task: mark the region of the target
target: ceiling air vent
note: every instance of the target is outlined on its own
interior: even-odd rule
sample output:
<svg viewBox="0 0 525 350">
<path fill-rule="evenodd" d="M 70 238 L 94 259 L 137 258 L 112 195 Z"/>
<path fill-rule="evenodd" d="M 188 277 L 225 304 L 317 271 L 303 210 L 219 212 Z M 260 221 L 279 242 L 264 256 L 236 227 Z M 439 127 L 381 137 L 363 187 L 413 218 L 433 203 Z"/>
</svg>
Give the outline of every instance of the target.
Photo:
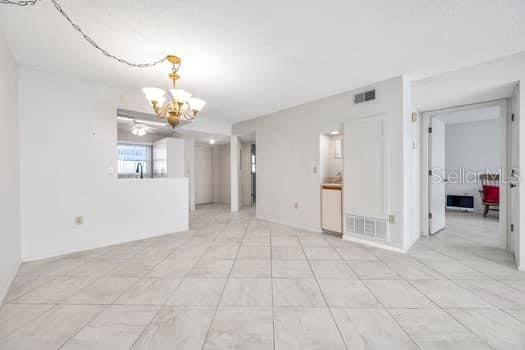
<svg viewBox="0 0 525 350">
<path fill-rule="evenodd" d="M 357 94 L 354 95 L 354 103 L 356 104 L 368 101 L 374 100 L 375 98 L 375 90 L 370 90 L 365 92 Z"/>
</svg>

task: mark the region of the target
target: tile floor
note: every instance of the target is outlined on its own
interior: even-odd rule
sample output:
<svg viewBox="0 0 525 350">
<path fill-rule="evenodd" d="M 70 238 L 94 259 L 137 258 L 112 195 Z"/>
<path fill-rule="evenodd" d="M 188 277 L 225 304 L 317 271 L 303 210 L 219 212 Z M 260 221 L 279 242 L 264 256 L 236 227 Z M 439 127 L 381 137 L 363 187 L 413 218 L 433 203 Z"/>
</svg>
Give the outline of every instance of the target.
<svg viewBox="0 0 525 350">
<path fill-rule="evenodd" d="M 420 239 L 408 254 L 399 254 L 351 243 L 331 236 L 305 232 L 288 227 L 255 220 L 251 209 L 233 215 L 223 206 L 205 206 L 192 215 L 190 231 L 23 264 L 0 312 L 0 349 L 286 349 L 525 349 L 525 273 L 517 271 L 509 254 L 494 247 L 492 239 L 472 238 L 475 231 L 465 232 L 469 227 L 484 227 L 483 223 L 459 216 L 450 221 L 448 229 L 429 239 Z"/>
</svg>

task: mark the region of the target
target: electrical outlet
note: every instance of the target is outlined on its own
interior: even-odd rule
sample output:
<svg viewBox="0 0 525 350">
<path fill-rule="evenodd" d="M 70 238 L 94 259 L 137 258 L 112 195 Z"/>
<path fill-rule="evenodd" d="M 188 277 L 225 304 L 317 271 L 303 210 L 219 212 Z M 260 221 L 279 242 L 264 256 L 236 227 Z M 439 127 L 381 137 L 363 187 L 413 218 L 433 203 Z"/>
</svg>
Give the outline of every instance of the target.
<svg viewBox="0 0 525 350">
<path fill-rule="evenodd" d="M 318 171 L 318 168 L 315 164 L 313 167 L 313 172 L 315 175 Z"/>
<path fill-rule="evenodd" d="M 299 205 L 298 202 L 294 202 L 294 208 L 297 209 L 298 209 Z"/>
<path fill-rule="evenodd" d="M 78 225 L 82 225 L 83 223 L 83 216 L 76 216 L 75 219 L 75 224 Z"/>
<path fill-rule="evenodd" d="M 107 170 L 108 174 L 111 175 L 115 172 L 114 171 L 113 167 L 109 166 Z"/>
<path fill-rule="evenodd" d="M 393 214 L 389 215 L 388 216 L 388 222 L 391 224 L 395 224 L 395 215 L 391 215 Z"/>
</svg>

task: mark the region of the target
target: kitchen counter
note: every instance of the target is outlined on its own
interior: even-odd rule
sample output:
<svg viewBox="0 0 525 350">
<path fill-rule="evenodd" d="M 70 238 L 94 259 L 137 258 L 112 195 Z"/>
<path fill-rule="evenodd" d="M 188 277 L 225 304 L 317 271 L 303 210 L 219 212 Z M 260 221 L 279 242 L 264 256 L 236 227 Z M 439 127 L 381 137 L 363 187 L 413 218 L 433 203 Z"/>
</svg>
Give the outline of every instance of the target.
<svg viewBox="0 0 525 350">
<path fill-rule="evenodd" d="M 342 189 L 343 185 L 342 183 L 322 183 L 321 186 L 324 189 Z"/>
</svg>

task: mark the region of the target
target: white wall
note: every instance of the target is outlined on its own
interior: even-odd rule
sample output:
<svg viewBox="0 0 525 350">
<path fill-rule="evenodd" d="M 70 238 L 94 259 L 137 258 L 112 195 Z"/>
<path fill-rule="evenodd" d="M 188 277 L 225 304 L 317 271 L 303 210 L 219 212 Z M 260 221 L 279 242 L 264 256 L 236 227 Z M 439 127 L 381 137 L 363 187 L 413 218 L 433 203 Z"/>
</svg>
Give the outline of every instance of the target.
<svg viewBox="0 0 525 350">
<path fill-rule="evenodd" d="M 446 172 L 452 171 L 457 172 L 462 168 L 466 171 L 481 172 L 486 172 L 488 168 L 492 172 L 496 172 L 502 166 L 501 151 L 501 119 L 492 119 L 489 120 L 457 124 L 450 124 L 446 125 L 445 134 L 445 156 Z M 479 183 L 472 184 L 460 183 L 446 183 L 446 194 L 468 194 L 474 196 L 475 210 L 479 212 L 482 208 L 479 192 L 480 187 Z"/>
<path fill-rule="evenodd" d="M 213 199 L 214 203 L 219 203 L 230 204 L 230 195 L 231 197 L 230 189 L 230 144 L 213 145 Z"/>
<path fill-rule="evenodd" d="M 396 221 L 390 228 L 393 238 L 392 245 L 403 250 L 403 227 L 404 185 L 404 167 L 408 166 L 405 155 L 404 149 L 409 147 L 404 135 L 406 126 L 403 120 L 411 116 L 405 115 L 410 108 L 403 108 L 406 102 L 403 98 L 406 82 L 404 78 L 399 77 L 368 86 L 369 87 L 333 96 L 258 118 L 253 121 L 234 124 L 232 132 L 239 135 L 256 130 L 257 140 L 257 217 L 312 230 L 320 231 L 320 205 L 319 188 L 320 174 L 313 171 L 314 166 L 319 167 L 320 158 L 319 135 L 332 130 L 341 130 L 343 121 L 384 113 L 388 115 L 390 132 L 389 143 L 390 160 L 389 169 L 389 213 L 396 215 Z M 354 105 L 353 94 L 369 88 L 375 88 L 377 97 L 375 101 Z M 298 209 L 294 208 L 294 202 L 298 202 Z M 419 232 L 410 234 L 417 236 Z"/>
<path fill-rule="evenodd" d="M 182 139 L 167 137 L 154 143 L 153 147 L 154 159 L 154 169 L 155 177 L 167 177 L 171 178 L 186 177 L 185 165 L 186 163 L 185 145 L 185 141 Z M 159 159 L 155 159 L 155 154 L 158 154 Z"/>
<path fill-rule="evenodd" d="M 185 230 L 188 226 L 188 179 L 123 180 L 116 177 L 116 151 L 117 135 L 116 108 L 140 110 L 144 99 L 139 93 L 129 92 L 37 71 L 21 69 L 19 73 L 19 96 L 30 97 L 20 99 L 19 110 L 20 126 L 21 186 L 21 219 L 22 257 L 26 260 L 34 259 Z M 84 216 L 84 225 L 76 226 L 74 222 L 75 216 Z"/>
<path fill-rule="evenodd" d="M 189 202 L 190 210 L 193 211 L 195 210 L 195 142 L 193 137 L 183 137 L 185 144 L 184 143 L 185 154 L 184 159 L 185 157 L 185 175 L 188 179 L 189 183 Z"/>
<path fill-rule="evenodd" d="M 5 296 L 11 282 L 15 275 L 20 263 L 20 247 L 19 204 L 20 199 L 19 186 L 19 127 L 17 117 L 17 81 L 16 66 L 6 41 L 2 33 L 0 32 L 0 150 L 0 159 L 2 159 L 2 171 L 0 171 L 0 273 L 0 305 Z"/>
</svg>

